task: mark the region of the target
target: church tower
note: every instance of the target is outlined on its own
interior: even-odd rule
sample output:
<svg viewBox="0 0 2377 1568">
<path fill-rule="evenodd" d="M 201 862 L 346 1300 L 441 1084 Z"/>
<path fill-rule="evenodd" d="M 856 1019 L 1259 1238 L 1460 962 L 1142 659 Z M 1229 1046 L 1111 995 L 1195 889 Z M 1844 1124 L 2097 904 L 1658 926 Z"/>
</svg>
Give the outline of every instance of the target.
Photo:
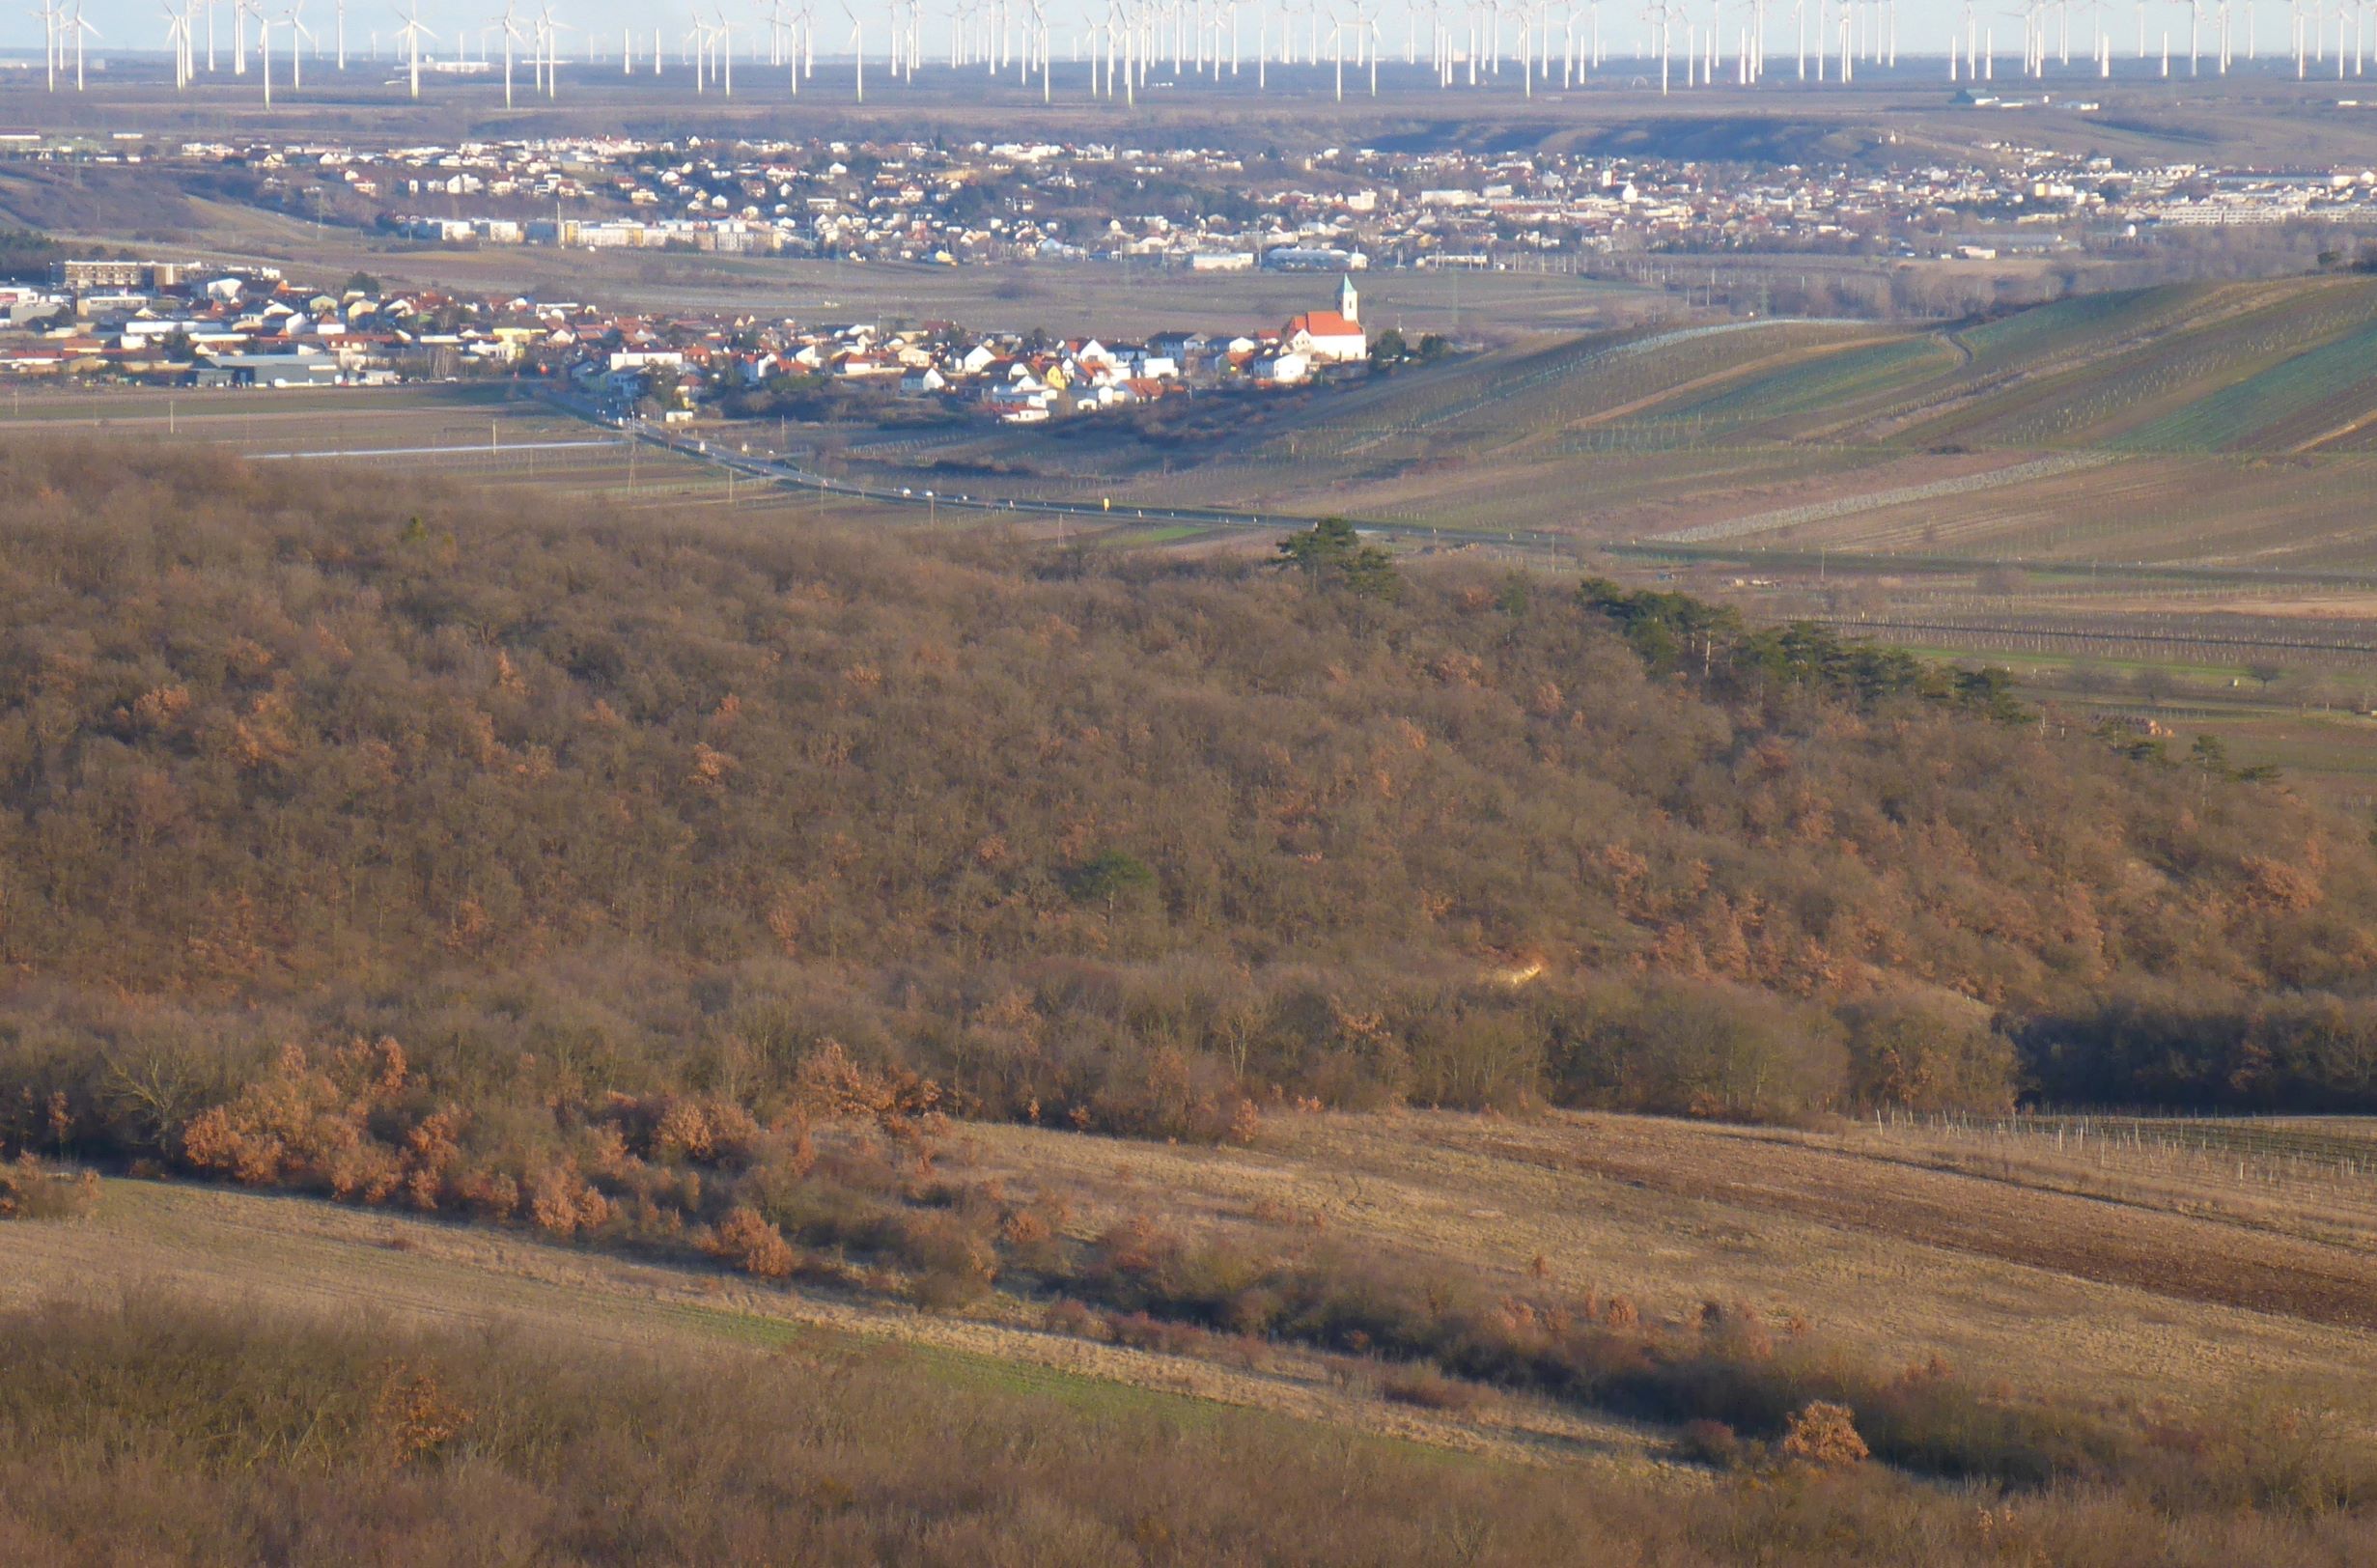
<svg viewBox="0 0 2377 1568">
<path fill-rule="evenodd" d="M 1338 313 L 1350 322 L 1358 322 L 1359 319 L 1358 295 L 1349 272 L 1342 274 L 1338 298 Z"/>
</svg>

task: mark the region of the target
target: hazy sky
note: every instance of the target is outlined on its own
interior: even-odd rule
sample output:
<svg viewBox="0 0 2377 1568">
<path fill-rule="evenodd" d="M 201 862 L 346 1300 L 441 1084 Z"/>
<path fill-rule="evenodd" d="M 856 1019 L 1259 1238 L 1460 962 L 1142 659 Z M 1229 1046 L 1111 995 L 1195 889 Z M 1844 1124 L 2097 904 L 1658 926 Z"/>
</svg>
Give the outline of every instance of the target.
<svg viewBox="0 0 2377 1568">
<path fill-rule="evenodd" d="M 1416 16 L 1420 57 L 1426 60 L 1429 11 L 1367 0 L 1299 0 L 1294 7 L 1242 0 L 1237 13 L 1244 70 L 1251 65 L 1260 17 L 1268 14 L 1274 36 L 1291 16 L 1301 54 L 1310 42 L 1312 13 L 1321 11 L 1324 41 L 1334 18 L 1352 18 L 1361 2 L 1377 24 L 1384 62 L 1399 63 L 1404 56 L 1408 18 Z M 672 67 L 694 12 L 684 0 L 661 6 L 609 0 L 555 0 L 555 14 L 578 31 L 565 35 L 568 57 L 580 58 L 590 38 L 616 70 L 622 26 L 634 28 L 639 54 L 649 50 L 655 24 L 660 25 Z M 2083 80 L 2096 14 L 2111 37 L 2114 70 L 2120 74 L 2155 73 L 2160 62 L 2138 63 L 2139 6 L 2107 0 L 2099 12 L 2070 5 L 2070 65 L 2058 71 Z M 121 47 L 162 51 L 165 24 L 157 0 L 85 0 L 88 17 L 102 35 L 86 45 L 93 58 Z M 1939 56 L 1967 10 L 1958 0 L 1903 0 L 1896 10 L 1899 55 Z M 476 54 L 480 33 L 501 1 L 422 0 L 421 19 L 440 36 L 430 52 L 448 57 L 461 42 Z M 350 57 L 364 57 L 377 31 L 383 61 L 392 59 L 400 11 L 385 0 L 350 0 L 347 24 Z M 1105 9 L 1104 0 L 1049 0 L 1051 50 L 1059 74 L 1073 61 L 1075 41 Z M 1641 4 L 1613 0 L 1599 7 L 1604 46 L 1613 65 L 1630 63 L 1646 31 Z M 2167 32 L 2174 58 L 2187 54 L 2190 25 L 2187 6 L 2159 0 L 2143 10 L 2149 57 L 2158 56 Z M 2017 0 L 1986 0 L 1972 7 L 1980 28 L 1994 28 L 1994 50 L 2002 58 L 2021 54 L 2022 24 L 2012 14 Z M 740 61 L 767 53 L 767 34 L 757 0 L 725 0 Z M 851 25 L 841 0 L 813 0 L 819 54 L 846 55 Z M 2278 0 L 2259 0 L 2252 33 L 2265 56 L 2288 52 L 2289 10 Z M 1799 47 L 1800 27 L 1786 0 L 1768 0 L 1767 54 L 1789 61 Z M 0 42 L 39 51 L 42 25 L 20 6 L 0 13 Z M 925 59 L 946 61 L 949 7 L 927 7 Z M 305 19 L 328 53 L 336 27 L 337 0 L 306 0 Z M 883 56 L 889 11 L 883 0 L 861 5 L 870 58 Z M 1749 0 L 1727 0 L 1720 30 L 1728 57 L 1749 14 Z M 1712 7 L 1692 0 L 1679 14 L 1672 47 L 1679 57 L 1686 48 L 1684 21 L 1705 28 Z M 213 26 L 225 70 L 234 32 L 231 0 L 218 0 Z M 1465 47 L 1477 13 L 1446 6 L 1441 13 L 1458 47 Z M 2241 60 L 2248 45 L 2248 4 L 2232 0 L 2232 45 Z M 1812 36 L 1819 3 L 1837 28 L 1838 7 L 1830 0 L 1805 0 Z M 1029 14 L 1025 0 L 1012 0 L 1006 10 L 1019 30 Z M 1589 32 L 1587 3 L 1576 0 L 1579 38 Z M 1505 38 L 1515 38 L 1517 7 L 1505 8 Z M 1552 8 L 1556 51 L 1567 11 Z M 264 0 L 275 17 L 286 14 L 289 0 Z M 203 58 L 206 33 L 203 10 L 195 32 Z M 541 0 L 518 0 L 522 16 L 532 15 Z M 2209 0 L 2202 47 L 2212 50 Z M 704 3 L 704 17 L 716 17 L 717 6 Z"/>
</svg>

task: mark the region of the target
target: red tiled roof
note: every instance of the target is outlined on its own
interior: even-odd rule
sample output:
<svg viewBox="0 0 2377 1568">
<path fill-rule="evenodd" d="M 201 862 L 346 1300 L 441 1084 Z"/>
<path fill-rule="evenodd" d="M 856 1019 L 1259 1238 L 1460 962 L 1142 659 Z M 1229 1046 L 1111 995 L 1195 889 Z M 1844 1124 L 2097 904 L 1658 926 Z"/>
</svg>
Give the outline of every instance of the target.
<svg viewBox="0 0 2377 1568">
<path fill-rule="evenodd" d="M 1300 330 L 1316 337 L 1361 336 L 1363 331 L 1359 324 L 1333 311 L 1316 311 L 1292 317 L 1286 327 L 1287 335 L 1292 336 Z"/>
</svg>

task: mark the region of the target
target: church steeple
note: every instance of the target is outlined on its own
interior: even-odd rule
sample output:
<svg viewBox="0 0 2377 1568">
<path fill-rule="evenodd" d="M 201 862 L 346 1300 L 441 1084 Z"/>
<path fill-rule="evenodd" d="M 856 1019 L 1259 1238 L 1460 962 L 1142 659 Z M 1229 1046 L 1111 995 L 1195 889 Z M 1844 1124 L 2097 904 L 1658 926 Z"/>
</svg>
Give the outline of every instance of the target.
<svg viewBox="0 0 2377 1568">
<path fill-rule="evenodd" d="M 1357 294 L 1349 272 L 1341 275 L 1338 302 L 1338 313 L 1350 322 L 1359 322 L 1359 305 Z"/>
</svg>

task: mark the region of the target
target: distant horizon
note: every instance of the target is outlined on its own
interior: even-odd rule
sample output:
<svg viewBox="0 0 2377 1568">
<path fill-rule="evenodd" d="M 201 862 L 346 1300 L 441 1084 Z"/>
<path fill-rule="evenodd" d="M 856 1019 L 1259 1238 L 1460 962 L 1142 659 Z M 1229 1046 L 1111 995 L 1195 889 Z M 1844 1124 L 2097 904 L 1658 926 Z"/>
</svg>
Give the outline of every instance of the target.
<svg viewBox="0 0 2377 1568">
<path fill-rule="evenodd" d="M 1466 66 L 1478 12 L 1419 6 L 1372 12 L 1353 5 L 1337 14 L 1211 1 L 1186 7 L 1179 30 L 1183 75 L 1188 73 L 1198 17 L 1203 17 L 1227 70 L 1234 14 L 1241 76 L 1254 69 L 1259 30 L 1269 24 L 1275 66 L 1283 24 L 1292 34 L 1300 67 L 1317 44 L 1323 68 L 1332 64 L 1332 32 L 1345 27 L 1349 76 L 1356 57 L 1351 35 L 1365 28 L 1376 40 L 1381 69 L 1427 69 L 1429 15 L 1442 16 L 1454 57 Z M 2019 14 L 1935 0 L 1856 6 L 1860 72 L 1888 70 L 1893 15 L 1896 58 L 1944 64 L 1952 49 L 1963 54 L 1966 26 L 1992 59 L 2021 61 L 2024 32 Z M 587 48 L 616 65 L 622 29 L 629 29 L 638 60 L 647 62 L 657 25 L 670 69 L 688 69 L 694 8 L 673 4 L 663 10 L 605 4 L 554 6 L 565 36 L 562 64 L 584 64 Z M 2115 78 L 2158 73 L 2166 41 L 2178 78 L 2190 45 L 2190 8 L 2161 1 L 2101 10 Z M 1577 53 L 1588 55 L 1594 17 L 1599 14 L 1605 72 L 1619 64 L 1657 64 L 1647 14 L 1577 3 L 1566 14 L 1546 6 L 1535 13 L 1556 84 L 1573 27 Z M 169 59 L 162 15 L 134 0 L 99 0 L 84 9 L 97 34 L 86 44 L 85 67 L 107 55 Z M 424 58 L 477 57 L 482 33 L 499 60 L 498 7 L 432 2 L 417 13 L 435 37 Z M 1717 14 L 1720 36 L 1718 85 L 1728 86 L 1751 10 L 1747 0 L 1720 7 L 1676 6 L 1669 47 L 1679 80 L 1689 44 Z M 2267 65 L 2294 57 L 2288 12 L 2260 16 L 2258 0 L 2241 0 L 2230 9 L 2232 70 L 2249 65 L 2249 47 Z M 2095 80 L 2091 17 L 2036 0 L 2049 34 L 2049 76 Z M 1055 68 L 1087 63 L 1105 10 L 1089 0 L 1049 13 L 1049 50 Z M 350 66 L 379 38 L 382 64 L 391 63 L 405 12 L 375 0 L 360 0 L 346 11 Z M 766 13 L 756 4 L 735 4 L 724 8 L 738 68 L 771 56 Z M 814 58 L 850 63 L 852 16 L 842 6 L 812 6 Z M 993 2 L 977 9 L 968 25 L 978 39 L 1006 22 L 1011 56 L 1021 56 L 1031 21 L 1027 4 Z M 1792 10 L 1767 10 L 1764 59 L 1776 86 L 1775 61 L 1796 62 L 1804 35 Z M 0 55 L 38 57 L 42 36 L 38 13 L 15 13 L 0 32 Z M 953 17 L 926 17 L 920 29 L 924 69 L 948 70 Z M 1822 31 L 1828 56 L 1837 55 L 1843 8 L 1827 4 L 1806 18 L 1805 41 L 1811 62 Z M 873 5 L 862 9 L 867 63 L 886 61 L 891 11 Z M 334 55 L 337 7 L 331 0 L 313 0 L 305 14 L 322 60 Z M 212 13 L 218 67 L 226 74 L 238 24 L 228 2 Z M 1175 36 L 1171 18 L 1160 13 L 1148 25 L 1159 40 L 1148 69 L 1170 70 Z M 2217 12 L 2204 15 L 2195 41 L 2207 62 L 2217 54 Z M 1520 45 L 1516 19 L 1503 26 L 1502 73 L 1511 78 Z M 202 70 L 207 50 L 207 10 L 201 6 L 192 30 Z M 2340 35 L 2332 25 L 2319 39 L 2331 75 Z M 278 57 L 290 11 L 269 11 Z M 530 36 L 540 7 L 521 3 L 515 14 Z M 2348 54 L 2363 45 L 2348 29 L 2341 42 Z M 700 15 L 713 24 L 722 12 L 703 5 Z M 256 23 L 245 26 L 253 58 Z M 2377 54 L 2377 28 L 2366 43 Z"/>
</svg>

